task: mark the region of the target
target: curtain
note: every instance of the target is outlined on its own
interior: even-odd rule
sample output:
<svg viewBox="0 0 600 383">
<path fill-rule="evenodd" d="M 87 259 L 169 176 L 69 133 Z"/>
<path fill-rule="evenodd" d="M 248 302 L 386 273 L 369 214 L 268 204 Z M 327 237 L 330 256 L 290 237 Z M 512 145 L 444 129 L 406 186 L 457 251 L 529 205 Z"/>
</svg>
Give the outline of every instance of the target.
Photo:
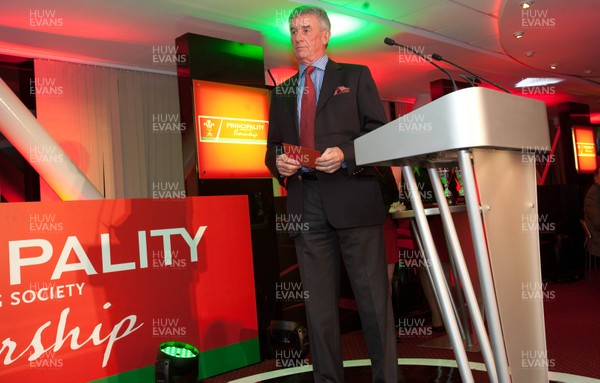
<svg viewBox="0 0 600 383">
<path fill-rule="evenodd" d="M 153 190 L 169 188 L 173 192 L 184 190 L 178 92 L 177 76 L 57 61 L 36 59 L 34 65 L 37 118 L 47 131 L 61 146 L 74 162 L 106 198 L 145 198 L 153 196 Z M 42 200 L 52 199 L 52 192 L 42 189 Z"/>
<path fill-rule="evenodd" d="M 392 121 L 410 112 L 414 109 L 413 107 L 414 103 L 407 102 L 401 101 L 392 101 L 382 100 L 382 104 L 384 108 L 384 110 L 390 121 Z"/>
<path fill-rule="evenodd" d="M 414 107 L 414 103 L 402 102 L 394 102 L 395 106 L 396 116 L 394 119 L 398 118 L 412 111 Z"/>
</svg>

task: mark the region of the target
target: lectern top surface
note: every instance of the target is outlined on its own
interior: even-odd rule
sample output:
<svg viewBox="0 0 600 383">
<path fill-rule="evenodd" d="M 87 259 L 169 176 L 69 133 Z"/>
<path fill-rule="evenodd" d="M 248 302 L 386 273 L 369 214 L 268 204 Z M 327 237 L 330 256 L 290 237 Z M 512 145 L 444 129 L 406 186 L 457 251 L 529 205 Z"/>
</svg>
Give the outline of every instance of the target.
<svg viewBox="0 0 600 383">
<path fill-rule="evenodd" d="M 549 151 L 550 144 L 546 106 L 543 102 L 485 88 L 475 88 L 463 89 L 449 94 L 419 108 L 355 140 L 356 158 L 359 165 L 376 164 L 399 164 L 399 160 L 412 158 L 420 156 L 476 147 L 528 151 Z"/>
</svg>

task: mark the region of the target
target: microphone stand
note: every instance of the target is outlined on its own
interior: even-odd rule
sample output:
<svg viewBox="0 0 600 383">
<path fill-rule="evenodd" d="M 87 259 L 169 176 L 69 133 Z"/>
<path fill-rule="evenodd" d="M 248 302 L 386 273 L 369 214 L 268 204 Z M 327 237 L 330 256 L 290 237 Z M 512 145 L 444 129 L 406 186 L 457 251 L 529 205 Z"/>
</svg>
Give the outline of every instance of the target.
<svg viewBox="0 0 600 383">
<path fill-rule="evenodd" d="M 434 60 L 440 61 L 444 61 L 464 71 L 478 79 L 482 80 L 505 92 L 510 94 L 510 92 L 505 88 L 493 82 L 482 77 L 463 67 L 450 61 L 445 59 L 441 56 L 437 54 L 434 53 L 432 56 Z"/>
</svg>

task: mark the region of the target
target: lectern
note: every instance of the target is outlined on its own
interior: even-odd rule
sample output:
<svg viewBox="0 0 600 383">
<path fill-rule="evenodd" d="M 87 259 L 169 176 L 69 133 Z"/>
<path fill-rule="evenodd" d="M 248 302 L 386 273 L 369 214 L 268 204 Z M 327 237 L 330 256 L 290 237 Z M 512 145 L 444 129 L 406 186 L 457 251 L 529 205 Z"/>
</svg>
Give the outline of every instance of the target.
<svg viewBox="0 0 600 383">
<path fill-rule="evenodd" d="M 427 168 L 457 274 L 491 382 L 512 382 L 517 383 L 548 382 L 548 362 L 545 337 L 543 302 L 545 295 L 541 278 L 535 162 L 535 152 L 549 151 L 550 143 L 546 108 L 543 102 L 475 86 L 450 93 L 355 140 L 356 162 L 360 165 L 377 165 L 400 166 L 408 190 L 431 278 L 463 382 L 474 382 L 464 345 L 460 336 L 457 320 L 434 242 L 427 222 L 412 168 L 416 165 Z M 483 314 L 480 308 L 438 173 L 437 167 L 446 162 L 457 162 L 461 170 L 466 206 L 480 284 L 479 288 L 483 303 Z"/>
</svg>

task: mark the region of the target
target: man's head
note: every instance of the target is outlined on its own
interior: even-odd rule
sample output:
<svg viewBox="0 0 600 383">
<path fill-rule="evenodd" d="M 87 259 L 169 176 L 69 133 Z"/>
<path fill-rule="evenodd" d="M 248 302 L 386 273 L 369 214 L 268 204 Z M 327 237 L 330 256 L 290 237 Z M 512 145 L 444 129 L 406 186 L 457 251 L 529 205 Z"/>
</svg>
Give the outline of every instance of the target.
<svg viewBox="0 0 600 383">
<path fill-rule="evenodd" d="M 594 172 L 594 181 L 595 183 L 600 185 L 600 167 L 598 168 L 596 168 Z"/>
<path fill-rule="evenodd" d="M 307 65 L 311 64 L 320 57 L 324 55 L 329 41 L 331 27 L 329 19 L 325 11 L 319 7 L 311 6 L 299 6 L 290 15 L 289 20 L 289 24 L 291 36 L 291 41 L 295 56 L 300 63 Z"/>
</svg>

